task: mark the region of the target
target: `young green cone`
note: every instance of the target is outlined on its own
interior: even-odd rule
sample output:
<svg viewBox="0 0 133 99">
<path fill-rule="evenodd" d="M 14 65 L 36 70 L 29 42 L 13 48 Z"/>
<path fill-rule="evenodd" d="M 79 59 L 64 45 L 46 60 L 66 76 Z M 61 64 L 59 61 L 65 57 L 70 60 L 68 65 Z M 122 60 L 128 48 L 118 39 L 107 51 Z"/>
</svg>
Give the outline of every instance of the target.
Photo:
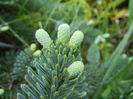
<svg viewBox="0 0 133 99">
<path fill-rule="evenodd" d="M 74 48 L 78 47 L 81 43 L 83 40 L 84 36 L 83 32 L 79 31 L 75 31 L 71 38 L 70 37 L 69 45 Z"/>
<path fill-rule="evenodd" d="M 62 42 L 62 43 L 66 42 L 65 43 L 69 41 L 70 37 L 70 26 L 67 24 L 61 24 L 58 28 L 58 32 L 57 36 L 58 40 Z"/>
<path fill-rule="evenodd" d="M 35 36 L 38 41 L 43 47 L 44 48 L 45 48 L 49 49 L 51 41 L 51 39 L 47 32 L 43 29 L 38 29 L 36 32 Z"/>
<path fill-rule="evenodd" d="M 77 61 L 73 62 L 68 68 L 68 72 L 70 80 L 71 79 L 75 77 L 81 73 L 84 69 L 84 64 L 80 61 Z"/>
</svg>

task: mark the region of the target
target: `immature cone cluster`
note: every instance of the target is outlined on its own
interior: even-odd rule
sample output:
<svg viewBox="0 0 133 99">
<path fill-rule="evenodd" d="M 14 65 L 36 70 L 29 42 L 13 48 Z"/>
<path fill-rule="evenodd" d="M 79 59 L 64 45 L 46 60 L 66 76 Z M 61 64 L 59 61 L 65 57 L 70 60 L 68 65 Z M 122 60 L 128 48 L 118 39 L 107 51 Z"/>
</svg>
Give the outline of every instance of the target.
<svg viewBox="0 0 133 99">
<path fill-rule="evenodd" d="M 70 47 L 75 48 L 79 46 L 83 40 L 84 36 L 84 34 L 80 31 L 79 30 L 74 32 L 71 38 L 70 37 L 70 26 L 67 24 L 61 24 L 58 28 L 57 39 L 59 42 L 64 43 L 68 43 Z M 48 48 L 46 49 L 50 50 L 51 38 L 50 38 L 48 33 L 44 30 L 43 29 L 39 29 L 36 31 L 36 35 L 35 35 L 37 39 L 41 44 L 42 46 L 43 44 L 43 48 Z M 75 61 L 75 62 L 71 64 L 68 68 L 69 77 L 72 78 L 76 76 L 81 73 L 84 69 L 84 64 L 80 61 Z M 42 52 L 38 51 L 37 52 L 33 54 L 35 56 L 41 53 Z"/>
<path fill-rule="evenodd" d="M 36 32 L 35 36 L 38 41 L 39 42 L 40 42 L 43 47 L 44 48 L 45 48 L 49 49 L 51 41 L 51 39 L 47 32 L 46 31 L 42 29 L 38 29 Z"/>
<path fill-rule="evenodd" d="M 80 31 L 75 31 L 70 39 L 70 26 L 67 24 L 61 24 L 58 28 L 57 39 L 59 42 L 64 43 L 69 43 L 69 46 L 73 48 L 75 48 L 79 46 L 83 40 L 84 36 L 84 34 Z M 43 47 L 43 48 L 47 48 L 49 50 L 50 49 L 51 39 L 49 35 L 46 31 L 42 29 L 38 29 L 36 32 L 35 37 L 36 35 L 36 38 L 38 41 Z"/>
<path fill-rule="evenodd" d="M 69 77 L 70 79 L 75 77 L 81 73 L 82 71 L 83 73 L 84 68 L 84 64 L 80 61 L 76 61 L 74 62 L 68 67 L 68 71 Z"/>
</svg>

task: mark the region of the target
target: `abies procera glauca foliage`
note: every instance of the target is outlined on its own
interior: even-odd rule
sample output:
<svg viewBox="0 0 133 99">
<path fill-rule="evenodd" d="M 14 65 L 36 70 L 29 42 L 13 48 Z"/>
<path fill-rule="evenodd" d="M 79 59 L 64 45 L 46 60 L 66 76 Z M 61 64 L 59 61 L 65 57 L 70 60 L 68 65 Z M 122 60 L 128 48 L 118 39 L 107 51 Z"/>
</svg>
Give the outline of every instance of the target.
<svg viewBox="0 0 133 99">
<path fill-rule="evenodd" d="M 25 81 L 26 80 L 28 84 L 22 84 L 21 86 L 22 91 L 23 89 L 24 94 L 18 93 L 17 96 L 18 99 L 75 99 L 84 97 L 87 93 L 83 90 L 86 86 L 85 82 L 84 84 L 85 79 L 84 72 L 84 64 L 83 64 L 79 48 L 82 41 L 84 37 L 84 34 L 80 31 L 75 31 L 71 37 L 70 36 L 70 26 L 67 24 L 61 24 L 58 29 L 57 36 L 57 40 L 55 41 L 51 40 L 50 36 L 49 35 L 46 31 L 42 29 L 38 29 L 36 32 L 35 36 L 38 41 L 43 47 L 41 56 L 33 61 L 34 70 L 30 67 L 28 67 L 28 73 L 25 77 Z"/>
</svg>

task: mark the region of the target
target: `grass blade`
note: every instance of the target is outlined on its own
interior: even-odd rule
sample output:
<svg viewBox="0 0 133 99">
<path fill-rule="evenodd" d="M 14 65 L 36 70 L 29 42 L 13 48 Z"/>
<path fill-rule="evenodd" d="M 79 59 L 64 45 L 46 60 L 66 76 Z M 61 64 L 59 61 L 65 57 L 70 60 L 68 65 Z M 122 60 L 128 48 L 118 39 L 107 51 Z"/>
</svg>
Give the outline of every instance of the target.
<svg viewBox="0 0 133 99">
<path fill-rule="evenodd" d="M 129 14 L 130 14 L 129 18 L 129 22 L 133 23 L 133 0 L 130 0 L 129 3 Z"/>
<path fill-rule="evenodd" d="M 115 80 L 119 78 L 121 78 L 127 75 L 127 74 L 133 65 L 133 61 L 130 62 L 124 67 L 115 75 L 108 81 L 107 80 L 107 84 L 114 81 Z"/>
<path fill-rule="evenodd" d="M 127 43 L 133 32 L 133 24 L 131 24 L 129 30 L 128 31 L 124 36 L 124 37 L 120 43 L 117 47 L 115 51 L 114 51 L 107 64 L 106 63 L 104 67 L 108 67 L 109 65 L 109 67 L 104 77 L 102 82 L 101 82 L 99 87 L 93 99 L 97 99 L 97 97 L 99 94 L 104 85 L 105 82 L 108 78 L 115 67 L 120 56 L 122 52 L 127 44 Z"/>
<path fill-rule="evenodd" d="M 49 23 L 50 20 L 56 11 L 55 11 L 58 7 L 61 1 L 62 0 L 59 0 L 51 12 L 48 19 L 47 20 L 45 25 L 44 26 L 44 30 L 46 28 Z"/>
</svg>

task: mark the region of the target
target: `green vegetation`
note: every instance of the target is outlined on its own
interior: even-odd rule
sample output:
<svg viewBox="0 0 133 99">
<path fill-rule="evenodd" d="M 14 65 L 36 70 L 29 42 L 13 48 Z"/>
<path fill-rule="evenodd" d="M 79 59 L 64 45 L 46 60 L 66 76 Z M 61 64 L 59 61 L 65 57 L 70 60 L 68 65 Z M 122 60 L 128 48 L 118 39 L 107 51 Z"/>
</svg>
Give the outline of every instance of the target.
<svg viewBox="0 0 133 99">
<path fill-rule="evenodd" d="M 0 3 L 0 99 L 133 99 L 133 52 L 133 6 L 133 0 L 63 0 L 1 0 Z"/>
</svg>

